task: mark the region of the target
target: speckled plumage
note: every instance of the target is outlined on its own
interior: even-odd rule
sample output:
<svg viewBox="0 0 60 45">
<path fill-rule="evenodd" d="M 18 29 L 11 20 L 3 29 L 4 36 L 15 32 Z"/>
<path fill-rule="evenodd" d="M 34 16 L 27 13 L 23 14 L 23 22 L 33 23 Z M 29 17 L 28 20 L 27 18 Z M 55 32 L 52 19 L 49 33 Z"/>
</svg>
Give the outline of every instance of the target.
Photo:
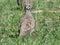
<svg viewBox="0 0 60 45">
<path fill-rule="evenodd" d="M 21 38 L 28 34 L 29 33 L 30 34 L 34 31 L 35 21 L 33 17 L 30 12 L 31 11 L 26 11 L 26 14 L 24 16 L 20 21 L 20 33 L 19 37 L 21 37 Z"/>
<path fill-rule="evenodd" d="M 23 8 L 28 4 L 29 4 L 32 9 L 32 0 L 17 0 L 17 4 L 20 5 L 21 4 Z"/>
</svg>

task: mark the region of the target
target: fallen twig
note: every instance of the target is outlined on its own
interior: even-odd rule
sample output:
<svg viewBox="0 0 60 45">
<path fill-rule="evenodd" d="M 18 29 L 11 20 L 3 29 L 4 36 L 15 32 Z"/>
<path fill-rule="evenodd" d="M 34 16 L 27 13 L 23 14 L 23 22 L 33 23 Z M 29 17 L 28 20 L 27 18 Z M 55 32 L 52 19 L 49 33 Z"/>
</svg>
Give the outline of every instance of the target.
<svg viewBox="0 0 60 45">
<path fill-rule="evenodd" d="M 32 11 L 32 13 L 39 13 L 44 11 L 42 10 L 34 10 L 36 11 Z"/>
<path fill-rule="evenodd" d="M 48 10 L 48 12 L 56 12 L 54 13 L 59 12 L 60 12 L 60 10 Z"/>
<path fill-rule="evenodd" d="M 44 10 L 34 10 L 36 11 L 32 11 L 32 13 L 40 13 L 44 11 Z M 60 10 L 46 10 L 48 12 L 56 12 L 54 13 L 60 12 Z"/>
</svg>

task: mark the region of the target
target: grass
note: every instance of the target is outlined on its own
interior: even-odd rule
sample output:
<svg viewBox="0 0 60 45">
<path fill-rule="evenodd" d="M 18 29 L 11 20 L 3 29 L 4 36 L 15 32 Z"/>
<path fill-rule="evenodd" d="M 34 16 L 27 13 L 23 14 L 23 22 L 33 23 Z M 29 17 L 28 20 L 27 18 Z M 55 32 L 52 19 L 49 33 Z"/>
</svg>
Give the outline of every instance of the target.
<svg viewBox="0 0 60 45">
<path fill-rule="evenodd" d="M 60 13 L 58 12 L 54 13 L 56 12 L 48 12 L 44 10 L 49 9 L 60 10 L 59 5 L 60 7 L 60 0 L 52 0 L 52 4 L 50 1 L 49 3 L 45 0 L 38 0 L 38 2 L 37 4 L 37 0 L 33 0 L 33 5 L 32 10 L 34 10 L 41 9 L 45 11 L 37 14 L 33 13 L 32 14 L 36 22 L 36 24 L 35 33 L 32 33 L 32 36 L 27 35 L 27 36 L 24 37 L 24 39 L 19 39 L 18 36 L 18 26 L 20 18 L 24 15 L 22 14 L 24 14 L 22 9 L 17 9 L 18 7 L 16 0 L 0 0 L 0 45 L 60 45 Z"/>
</svg>

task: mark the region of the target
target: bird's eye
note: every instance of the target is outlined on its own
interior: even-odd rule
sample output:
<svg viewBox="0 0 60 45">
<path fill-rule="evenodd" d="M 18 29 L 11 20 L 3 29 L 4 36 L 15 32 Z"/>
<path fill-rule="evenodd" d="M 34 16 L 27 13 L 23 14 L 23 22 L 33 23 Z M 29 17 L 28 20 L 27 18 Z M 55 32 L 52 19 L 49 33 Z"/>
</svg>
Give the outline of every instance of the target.
<svg viewBox="0 0 60 45">
<path fill-rule="evenodd" d="M 30 8 L 30 5 L 29 6 Z"/>
</svg>

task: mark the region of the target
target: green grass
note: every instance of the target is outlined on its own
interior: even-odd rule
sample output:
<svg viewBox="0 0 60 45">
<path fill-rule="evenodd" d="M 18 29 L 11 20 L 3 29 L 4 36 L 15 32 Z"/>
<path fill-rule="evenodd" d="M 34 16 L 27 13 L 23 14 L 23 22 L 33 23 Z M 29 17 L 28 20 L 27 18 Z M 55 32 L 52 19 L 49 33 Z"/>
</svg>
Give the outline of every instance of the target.
<svg viewBox="0 0 60 45">
<path fill-rule="evenodd" d="M 27 35 L 27 36 L 24 37 L 24 39 L 19 39 L 18 36 L 18 26 L 20 18 L 24 15 L 22 14 L 24 14 L 22 9 L 17 9 L 18 6 L 16 0 L 0 0 L 0 45 L 60 45 L 60 13 L 56 12 L 58 13 L 52 13 L 45 11 L 47 9 L 51 9 L 60 10 L 59 5 L 60 7 L 60 0 L 52 0 L 53 3 L 50 3 L 49 1 L 49 3 L 44 0 L 38 0 L 38 2 L 37 4 L 37 0 L 33 0 L 33 4 L 32 11 L 34 9 L 35 10 L 40 9 L 44 10 L 44 11 L 44 12 L 36 14 L 34 13 L 35 14 L 32 13 L 33 16 L 36 22 L 36 24 L 35 33 L 32 33 L 32 36 Z M 38 5 L 38 8 L 37 6 Z M 57 7 L 59 8 L 56 8 Z"/>
</svg>

